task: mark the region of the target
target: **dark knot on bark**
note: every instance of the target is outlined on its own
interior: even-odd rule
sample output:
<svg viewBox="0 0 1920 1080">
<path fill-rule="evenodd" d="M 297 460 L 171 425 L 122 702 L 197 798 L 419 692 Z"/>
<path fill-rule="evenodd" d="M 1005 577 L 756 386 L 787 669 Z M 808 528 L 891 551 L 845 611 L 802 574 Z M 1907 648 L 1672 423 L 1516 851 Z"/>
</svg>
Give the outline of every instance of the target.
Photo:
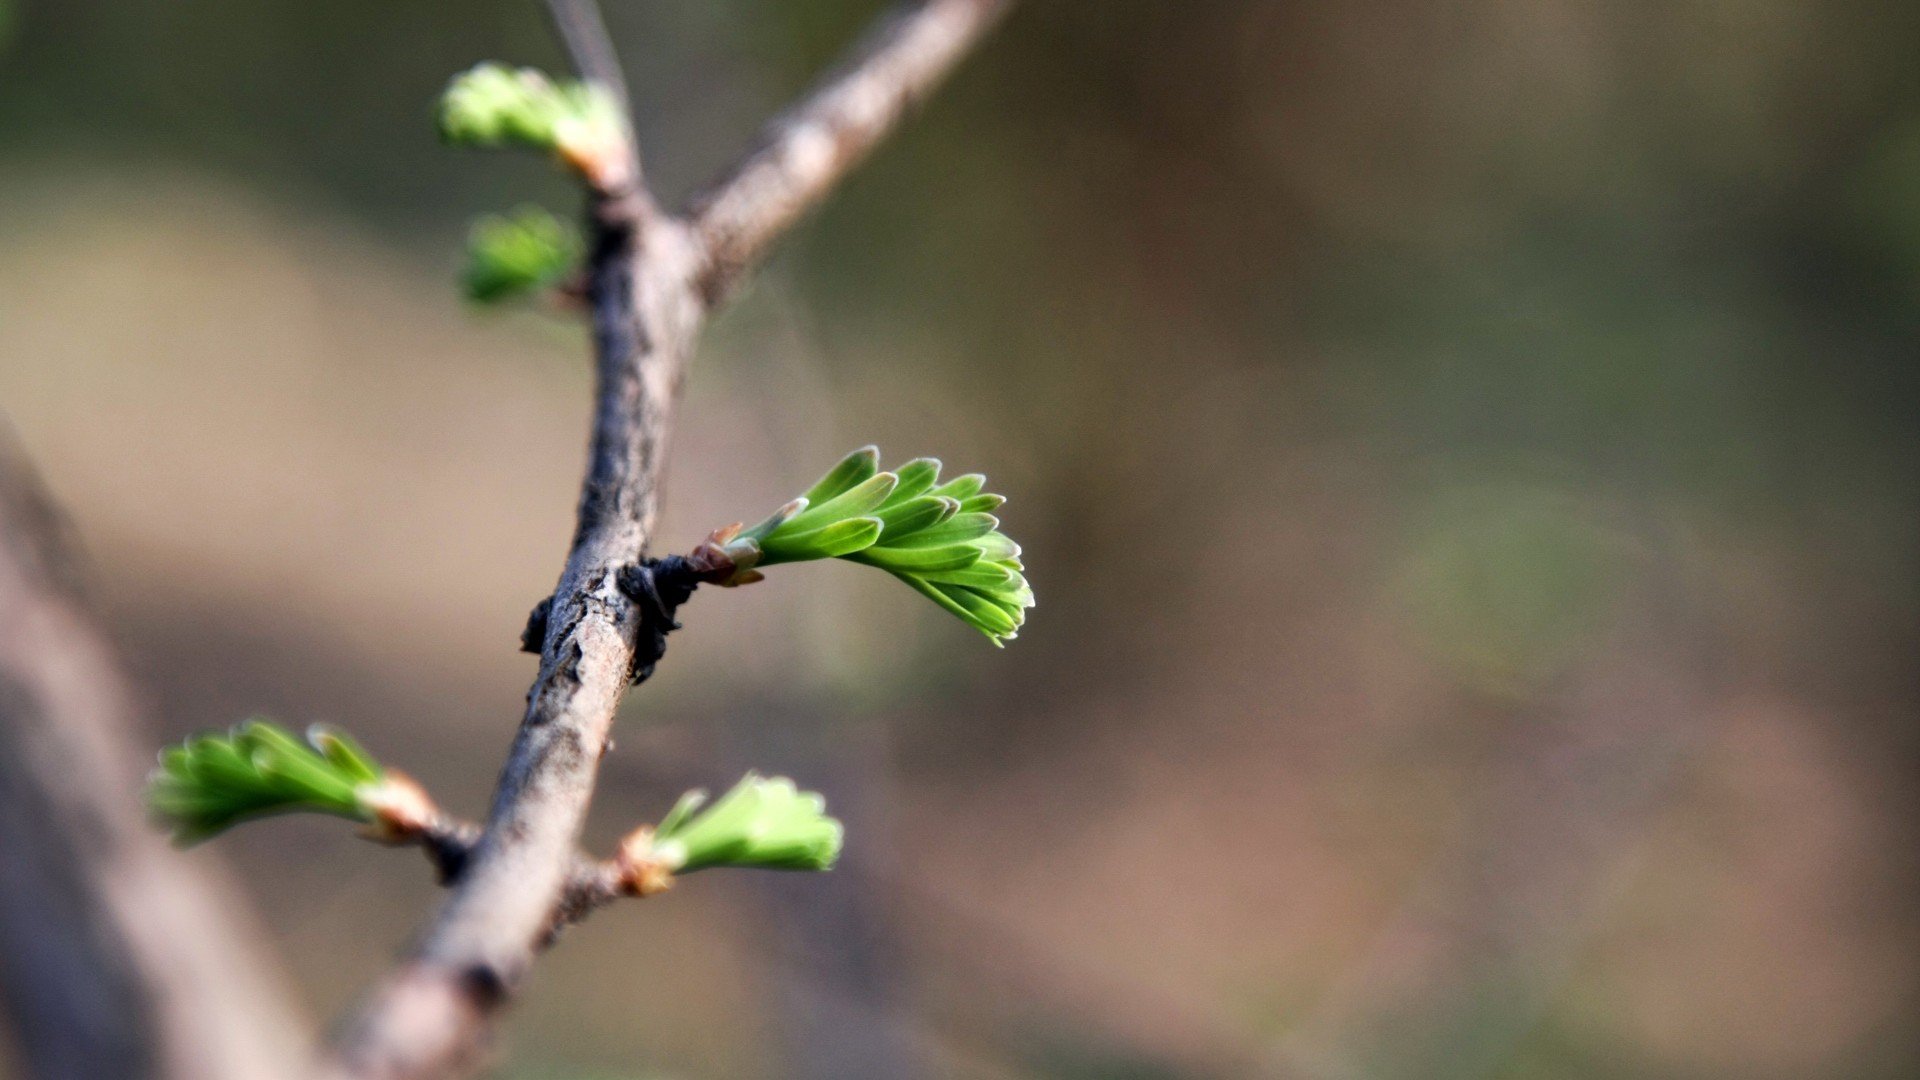
<svg viewBox="0 0 1920 1080">
<path fill-rule="evenodd" d="M 542 654 L 548 629 L 549 617 L 553 603 L 553 597 L 549 596 L 540 601 L 532 610 L 522 631 L 520 642 L 521 651 L 537 655 Z"/>
<path fill-rule="evenodd" d="M 672 555 L 660 558 L 648 558 L 618 569 L 615 585 L 639 608 L 640 624 L 630 677 L 636 685 L 649 677 L 665 652 L 667 634 L 681 627 L 674 617 L 677 610 L 703 581 L 717 581 L 732 571 L 731 563 L 717 565 L 695 553 L 695 557 Z M 540 600 L 530 614 L 521 635 L 521 651 L 537 655 L 543 652 L 554 598 Z"/>
<path fill-rule="evenodd" d="M 671 555 L 661 558 L 648 558 L 619 570 L 615 584 L 639 607 L 640 623 L 633 663 L 629 673 L 635 685 L 647 680 L 666 651 L 667 634 L 681 626 L 674 617 L 678 607 L 689 598 L 702 581 L 703 573 L 683 556 Z"/>
</svg>

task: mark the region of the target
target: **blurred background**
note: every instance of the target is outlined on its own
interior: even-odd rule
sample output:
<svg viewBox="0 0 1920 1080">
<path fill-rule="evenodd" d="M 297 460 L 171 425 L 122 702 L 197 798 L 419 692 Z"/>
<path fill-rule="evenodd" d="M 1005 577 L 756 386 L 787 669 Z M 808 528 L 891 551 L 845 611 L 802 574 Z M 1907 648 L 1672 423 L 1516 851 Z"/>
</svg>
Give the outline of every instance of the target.
<svg viewBox="0 0 1920 1080">
<path fill-rule="evenodd" d="M 689 786 L 726 785 L 752 765 L 824 790 L 851 830 L 843 866 L 827 877 L 719 873 L 594 918 L 551 953 L 513 1017 L 506 1078 L 1897 1078 L 1920 1072 L 1920 906 L 1916 906 L 1916 402 L 1920 337 L 1920 7 L 1902 1 L 1603 3 L 1598 0 L 1315 0 L 1073 4 L 1032 2 L 781 251 L 712 330 L 690 378 L 659 545 L 683 551 L 713 526 L 762 515 L 860 443 L 991 475 L 1041 602 L 1005 653 L 880 575 L 824 564 L 697 599 L 656 678 L 628 700 L 588 839 L 600 849 Z M 582 328 L 548 311 L 474 312 L 453 287 L 466 220 L 532 200 L 571 213 L 577 197 L 538 160 L 447 152 L 431 134 L 431 102 L 450 74 L 480 59 L 561 64 L 534 2 L 261 4 L 222 0 L 2 0 L 0 58 L 0 405 L 87 539 L 96 595 L 152 698 L 159 740 L 254 714 L 344 725 L 466 814 L 481 814 L 534 669 L 516 634 L 562 565 L 583 458 L 589 374 Z M 608 3 L 652 176 L 670 203 L 712 176 L 874 13 L 871 2 Z M 186 857 L 237 862 L 305 1003 L 333 1017 L 385 966 L 437 900 L 427 867 L 318 818 L 258 824 Z"/>
</svg>

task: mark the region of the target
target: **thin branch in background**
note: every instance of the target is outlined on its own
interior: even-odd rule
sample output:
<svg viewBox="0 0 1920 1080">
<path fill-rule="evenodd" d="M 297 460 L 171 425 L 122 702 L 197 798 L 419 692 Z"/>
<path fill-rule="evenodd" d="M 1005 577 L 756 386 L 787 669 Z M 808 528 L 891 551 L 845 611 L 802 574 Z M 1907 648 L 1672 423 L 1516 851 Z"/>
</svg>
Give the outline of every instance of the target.
<svg viewBox="0 0 1920 1080">
<path fill-rule="evenodd" d="M 548 0 L 546 7 L 551 22 L 581 80 L 604 91 L 615 104 L 624 130 L 616 169 L 596 179 L 596 220 L 606 227 L 596 230 L 604 235 L 639 227 L 659 216 L 657 202 L 646 181 L 632 115 L 632 104 L 625 78 L 596 0 Z"/>
<path fill-rule="evenodd" d="M 757 147 L 716 183 L 693 198 L 685 215 L 698 235 L 705 259 L 701 285 L 708 297 L 718 297 L 807 211 L 820 202 L 885 136 L 912 105 L 926 96 L 1002 17 L 1011 6 L 1008 0 L 936 0 L 900 8 L 882 18 L 831 75 L 796 105 L 766 125 Z"/>
<path fill-rule="evenodd" d="M 0 426 L 0 623 L 0 835 L 6 836 L 0 878 L 0 992 L 24 1066 L 41 1078 L 162 1077 L 178 1080 L 265 1080 L 296 1075 L 306 1053 L 304 1029 L 255 931 L 247 909 L 213 863 L 182 861 L 150 826 L 137 799 L 135 778 L 147 755 L 134 749 L 138 709 L 114 649 L 76 589 L 75 559 L 63 518 L 5 428 Z"/>
<path fill-rule="evenodd" d="M 622 68 L 616 57 L 599 8 L 592 0 L 547 0 L 547 11 L 576 71 L 583 80 L 603 86 L 626 108 L 630 108 L 630 96 Z"/>
</svg>

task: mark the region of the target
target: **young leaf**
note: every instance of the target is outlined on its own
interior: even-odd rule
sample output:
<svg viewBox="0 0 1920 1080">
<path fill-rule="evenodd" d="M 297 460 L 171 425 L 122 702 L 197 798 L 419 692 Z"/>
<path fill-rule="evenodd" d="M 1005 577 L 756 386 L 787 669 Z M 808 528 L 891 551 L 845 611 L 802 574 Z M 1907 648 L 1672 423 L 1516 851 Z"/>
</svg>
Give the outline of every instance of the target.
<svg viewBox="0 0 1920 1080">
<path fill-rule="evenodd" d="M 275 725 L 254 719 L 236 727 L 229 734 L 199 734 L 163 751 L 148 788 L 148 801 L 156 815 L 172 827 L 176 840 L 185 845 L 208 838 L 242 819 L 277 813 L 312 810 L 371 822 L 376 816 L 371 800 L 390 774 L 342 733 L 315 727 L 305 744 Z"/>
<path fill-rule="evenodd" d="M 804 561 L 845 556 L 870 547 L 882 534 L 882 524 L 879 518 L 861 517 L 837 522 L 808 532 L 770 537 L 761 543 L 761 566 L 785 562 Z"/>
<path fill-rule="evenodd" d="M 1013 588 L 1021 580 L 1016 573 L 997 563 L 985 562 L 976 562 L 968 567 L 952 570 L 923 572 L 919 576 L 932 583 L 957 585 L 987 591 Z"/>
<path fill-rule="evenodd" d="M 562 109 L 560 92 L 543 74 L 532 69 L 514 69 L 492 62 L 480 64 L 454 77 L 442 94 L 437 121 L 443 138 L 453 144 L 491 147 L 517 143 L 550 149 L 554 139 L 553 126 Z"/>
<path fill-rule="evenodd" d="M 982 553 L 982 558 L 991 561 L 1009 560 L 1017 562 L 1021 552 L 1020 546 L 1002 533 L 992 532 L 979 539 L 978 545 Z"/>
<path fill-rule="evenodd" d="M 753 528 L 712 540 L 733 567 L 724 584 L 745 584 L 763 576 L 756 567 L 833 557 L 885 569 L 952 614 L 979 629 L 997 644 L 1013 638 L 1034 600 L 1023 573 L 1019 546 L 998 530 L 1000 521 L 992 512 L 1004 504 L 1003 496 L 983 492 L 985 477 L 971 473 L 940 484 L 938 459 L 914 459 L 893 472 L 879 472 L 877 450 L 868 446 L 844 458 L 803 496 Z"/>
<path fill-rule="evenodd" d="M 451 144 L 486 148 L 520 146 L 549 152 L 590 178 L 603 177 L 604 170 L 615 167 L 626 146 L 625 124 L 618 103 L 601 87 L 578 82 L 555 83 L 540 72 L 527 68 L 514 69 L 497 63 L 482 63 L 454 77 L 442 95 L 437 120 L 442 137 Z"/>
<path fill-rule="evenodd" d="M 942 547 L 893 548 L 876 546 L 847 556 L 850 560 L 898 572 L 926 572 L 961 569 L 972 565 L 981 559 L 979 548 L 970 545 L 958 544 Z"/>
<path fill-rule="evenodd" d="M 801 497 L 809 504 L 814 505 L 837 496 L 873 476 L 878 470 L 878 448 L 870 444 L 846 456 Z"/>
<path fill-rule="evenodd" d="M 938 458 L 918 458 L 894 470 L 900 481 L 887 505 L 891 506 L 919 496 L 930 491 L 936 483 L 941 464 Z"/>
<path fill-rule="evenodd" d="M 971 621 L 991 636 L 1000 637 L 1010 637 L 1020 624 L 1013 614 L 1000 605 L 966 587 L 947 585 L 935 585 L 937 589 L 968 611 Z"/>
<path fill-rule="evenodd" d="M 976 540 L 990 533 L 1000 525 L 998 519 L 988 514 L 958 514 L 941 523 L 895 542 L 891 537 L 887 541 L 887 546 L 905 548 L 936 547 Z"/>
<path fill-rule="evenodd" d="M 956 602 L 927 579 L 919 575 L 909 574 L 896 574 L 895 576 L 941 607 L 962 620 L 972 624 L 973 620 L 967 609 Z"/>
<path fill-rule="evenodd" d="M 901 502 L 891 501 L 875 514 L 883 524 L 883 541 L 891 545 L 941 523 L 957 513 L 961 504 L 953 499 L 937 496 L 922 496 Z"/>
<path fill-rule="evenodd" d="M 763 778 L 751 772 L 719 799 L 702 808 L 703 792 L 688 793 L 647 837 L 636 851 L 623 846 L 622 859 L 679 874 L 720 866 L 816 871 L 830 869 L 840 853 L 843 836 L 842 824 L 825 813 L 825 801 L 818 793 L 801 791 L 786 777 Z"/>
<path fill-rule="evenodd" d="M 804 496 L 791 501 L 753 527 L 744 530 L 736 536 L 735 542 L 761 539 L 770 534 L 790 519 L 806 509 L 810 501 Z"/>
<path fill-rule="evenodd" d="M 488 215 L 476 220 L 468 235 L 468 261 L 462 273 L 462 287 L 469 299 L 486 305 L 545 289 L 564 279 L 579 263 L 583 246 L 576 231 L 543 209 L 529 205 L 506 215 Z"/>
<path fill-rule="evenodd" d="M 359 744 L 343 731 L 326 725 L 315 724 L 308 727 L 307 741 L 317 748 L 327 760 L 345 775 L 359 778 L 362 783 L 378 782 L 383 775 L 376 762 Z"/>
<path fill-rule="evenodd" d="M 677 831 L 692 814 L 708 801 L 708 792 L 701 788 L 685 793 L 656 826 L 655 835 L 667 835 Z"/>
<path fill-rule="evenodd" d="M 964 500 L 979 494 L 986 480 L 984 475 L 975 473 L 964 475 L 934 489 L 931 493 Z"/>
<path fill-rule="evenodd" d="M 897 476 L 881 471 L 834 497 L 811 505 L 785 523 L 785 530 L 804 531 L 813 529 L 825 524 L 868 514 L 883 504 L 891 494 L 897 484 Z"/>
</svg>

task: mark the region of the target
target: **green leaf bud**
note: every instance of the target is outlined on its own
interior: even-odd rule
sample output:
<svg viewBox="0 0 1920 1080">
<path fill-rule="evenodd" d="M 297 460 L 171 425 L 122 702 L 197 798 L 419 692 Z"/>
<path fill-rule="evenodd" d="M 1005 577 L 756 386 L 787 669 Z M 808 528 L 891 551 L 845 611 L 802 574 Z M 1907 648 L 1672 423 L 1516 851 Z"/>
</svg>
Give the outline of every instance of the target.
<svg viewBox="0 0 1920 1080">
<path fill-rule="evenodd" d="M 475 221 L 468 238 L 468 259 L 462 274 L 463 291 L 474 302 L 489 304 L 548 288 L 567 277 L 578 264 L 584 247 L 576 230 L 540 207 L 527 206 L 506 215 L 487 215 Z"/>
<path fill-rule="evenodd" d="M 619 106 L 603 88 L 580 82 L 555 82 L 537 70 L 484 62 L 454 77 L 440 99 L 437 124 L 444 139 L 454 145 L 485 148 L 519 146 L 553 153 L 596 183 L 607 184 L 624 165 L 628 139 Z"/>
<path fill-rule="evenodd" d="M 843 826 L 825 813 L 825 800 L 818 793 L 802 791 L 786 777 L 763 778 L 751 772 L 718 800 L 707 806 L 705 791 L 695 791 L 683 796 L 655 828 L 638 830 L 622 841 L 617 858 L 630 890 L 645 895 L 664 890 L 675 876 L 715 867 L 737 867 L 820 872 L 832 868 L 842 848 Z"/>
<path fill-rule="evenodd" d="M 171 827 L 176 841 L 184 845 L 202 841 L 243 820 L 272 814 L 303 811 L 327 813 L 374 824 L 383 822 L 404 778 L 383 768 L 342 732 L 315 726 L 304 743 L 276 725 L 255 718 L 224 734 L 199 734 L 161 752 L 160 763 L 148 782 L 147 801 L 158 818 Z"/>
<path fill-rule="evenodd" d="M 1003 496 L 983 492 L 985 476 L 969 473 L 940 485 L 938 458 L 918 458 L 889 473 L 879 470 L 877 449 L 869 445 L 845 457 L 803 495 L 750 529 L 717 532 L 712 541 L 722 567 L 732 566 L 723 584 L 738 585 L 761 579 L 759 567 L 836 557 L 886 570 L 999 644 L 1014 638 L 1035 598 L 1023 574 L 1019 546 L 999 531 L 1000 520 L 991 513 L 1006 502 Z"/>
</svg>

